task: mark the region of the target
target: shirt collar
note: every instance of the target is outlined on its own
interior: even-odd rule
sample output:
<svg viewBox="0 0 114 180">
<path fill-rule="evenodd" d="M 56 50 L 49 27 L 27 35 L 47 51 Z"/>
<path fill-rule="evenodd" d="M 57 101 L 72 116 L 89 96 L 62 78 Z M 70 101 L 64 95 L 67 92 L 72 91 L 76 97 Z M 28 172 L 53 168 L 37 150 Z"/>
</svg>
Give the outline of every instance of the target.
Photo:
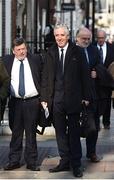
<svg viewBox="0 0 114 180">
<path fill-rule="evenodd" d="M 20 60 L 15 57 L 14 60 L 17 62 Z M 25 62 L 27 59 L 27 57 L 25 57 L 24 60 Z"/>
<path fill-rule="evenodd" d="M 104 42 L 105 43 L 101 46 L 102 48 L 106 47 L 106 42 Z M 97 44 L 97 47 L 100 48 L 100 46 L 101 45 Z"/>
<path fill-rule="evenodd" d="M 62 50 L 60 49 L 64 49 L 64 51 L 66 51 L 68 47 L 68 43 L 62 48 L 58 47 L 59 48 L 59 52 Z"/>
</svg>

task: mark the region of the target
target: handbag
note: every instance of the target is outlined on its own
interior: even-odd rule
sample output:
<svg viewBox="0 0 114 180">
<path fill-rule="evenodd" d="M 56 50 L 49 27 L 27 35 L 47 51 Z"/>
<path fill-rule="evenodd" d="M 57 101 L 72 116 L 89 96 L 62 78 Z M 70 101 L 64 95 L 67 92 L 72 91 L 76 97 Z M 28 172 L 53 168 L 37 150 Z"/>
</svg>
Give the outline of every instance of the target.
<svg viewBox="0 0 114 180">
<path fill-rule="evenodd" d="M 46 116 L 44 108 L 41 106 L 40 109 L 39 117 L 37 125 L 38 125 L 37 127 L 36 133 L 40 134 L 41 136 L 43 134 L 46 127 L 50 127 L 51 125 L 52 118 L 52 114 L 50 112 L 49 115 L 46 119 Z M 41 131 L 38 129 L 38 126 L 39 126 L 42 128 Z"/>
<path fill-rule="evenodd" d="M 85 138 L 91 133 L 96 131 L 95 120 L 93 112 L 92 113 L 89 109 L 88 111 L 88 108 L 85 104 L 84 102 L 82 105 L 82 110 L 80 114 L 80 119 L 79 124 L 80 122 L 80 136 L 84 138 Z"/>
</svg>

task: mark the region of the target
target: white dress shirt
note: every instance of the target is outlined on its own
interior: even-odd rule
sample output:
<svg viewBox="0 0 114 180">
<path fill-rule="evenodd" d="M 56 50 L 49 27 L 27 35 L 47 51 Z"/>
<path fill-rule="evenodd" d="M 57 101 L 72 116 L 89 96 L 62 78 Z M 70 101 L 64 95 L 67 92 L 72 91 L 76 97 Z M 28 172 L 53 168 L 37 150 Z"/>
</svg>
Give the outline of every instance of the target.
<svg viewBox="0 0 114 180">
<path fill-rule="evenodd" d="M 36 87 L 35 87 L 31 71 L 29 63 L 27 58 L 26 57 L 23 61 L 24 66 L 24 70 L 25 86 L 25 94 L 24 98 L 27 98 L 32 97 L 38 95 L 38 93 Z M 20 64 L 21 62 L 16 58 L 14 58 L 14 60 L 11 73 L 11 92 L 12 90 L 11 94 L 16 97 L 21 98 L 19 94 L 18 95 L 19 81 L 19 74 Z"/>
<path fill-rule="evenodd" d="M 107 46 L 105 41 L 102 47 L 103 53 L 103 64 L 104 64 L 106 56 L 107 50 Z M 98 49 L 100 50 L 100 46 L 97 44 Z"/>
<path fill-rule="evenodd" d="M 66 46 L 65 46 L 62 48 L 59 47 L 59 59 L 61 56 L 61 49 L 65 49 L 63 51 L 63 66 L 64 68 L 65 58 L 66 52 L 68 47 L 68 43 L 67 42 Z"/>
</svg>

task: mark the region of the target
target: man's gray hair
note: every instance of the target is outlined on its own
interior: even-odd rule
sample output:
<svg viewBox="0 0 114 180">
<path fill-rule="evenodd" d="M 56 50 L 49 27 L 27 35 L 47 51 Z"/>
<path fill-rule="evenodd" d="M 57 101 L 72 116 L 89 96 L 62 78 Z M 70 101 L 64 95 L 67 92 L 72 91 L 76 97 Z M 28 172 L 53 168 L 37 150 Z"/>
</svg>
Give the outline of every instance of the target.
<svg viewBox="0 0 114 180">
<path fill-rule="evenodd" d="M 57 23 L 54 28 L 54 32 L 56 29 L 63 28 L 64 28 L 65 31 L 68 36 L 69 36 L 70 32 L 69 33 L 69 29 L 67 25 L 62 23 Z"/>
</svg>

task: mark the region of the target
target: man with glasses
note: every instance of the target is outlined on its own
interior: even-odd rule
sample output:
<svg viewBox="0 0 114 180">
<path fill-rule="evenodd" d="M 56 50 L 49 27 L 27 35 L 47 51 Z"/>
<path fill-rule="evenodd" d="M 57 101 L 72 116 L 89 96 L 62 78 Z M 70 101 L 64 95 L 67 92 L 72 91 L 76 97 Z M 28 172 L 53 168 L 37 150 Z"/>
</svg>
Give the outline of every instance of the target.
<svg viewBox="0 0 114 180">
<path fill-rule="evenodd" d="M 99 52 L 97 48 L 91 44 L 92 37 L 92 33 L 91 32 L 88 28 L 84 27 L 78 30 L 76 34 L 76 45 L 77 45 L 83 48 L 83 51 L 87 61 L 90 72 L 91 80 L 90 78 L 90 83 L 92 91 L 91 96 L 91 101 L 89 105 L 89 108 L 91 112 L 93 112 L 95 118 L 96 130 L 95 132 L 90 133 L 86 139 L 86 143 L 87 151 L 86 157 L 90 159 L 91 161 L 91 162 L 95 163 L 100 161 L 100 159 L 96 154 L 96 145 L 98 137 L 99 123 L 99 117 L 97 113 L 97 101 L 98 99 L 96 91 L 96 85 L 97 73 L 95 69 L 98 64 L 100 64 L 100 57 Z"/>
<path fill-rule="evenodd" d="M 110 64 L 114 61 L 114 53 L 112 44 L 108 43 L 106 39 L 106 33 L 105 31 L 100 29 L 100 30 L 97 31 L 97 36 L 96 34 L 97 40 L 96 45 L 98 48 L 100 52 L 101 57 L 101 61 L 105 68 L 108 68 Z M 105 110 L 104 111 L 102 118 L 102 122 L 104 127 L 104 129 L 110 129 L 110 124 L 111 108 L 111 98 L 112 90 L 110 89 L 108 89 L 104 87 L 104 90 L 106 98 L 103 100 L 102 105 L 103 105 Z"/>
</svg>

